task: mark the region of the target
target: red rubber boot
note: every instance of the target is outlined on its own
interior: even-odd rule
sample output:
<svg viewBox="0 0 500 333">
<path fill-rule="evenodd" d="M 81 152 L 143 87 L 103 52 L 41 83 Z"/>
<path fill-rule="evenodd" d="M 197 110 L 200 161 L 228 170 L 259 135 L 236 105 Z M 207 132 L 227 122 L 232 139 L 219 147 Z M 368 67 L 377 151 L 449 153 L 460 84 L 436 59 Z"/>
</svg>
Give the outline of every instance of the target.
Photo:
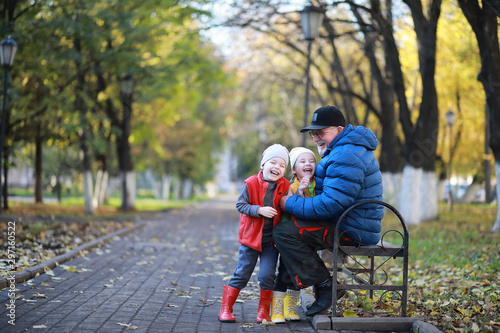
<svg viewBox="0 0 500 333">
<path fill-rule="evenodd" d="M 257 319 L 256 318 L 257 323 L 261 323 L 264 320 L 268 321 L 266 322 L 271 322 L 270 315 L 269 317 L 270 303 L 271 303 L 273 290 L 266 290 L 260 289 L 260 299 L 258 308 Z"/>
<path fill-rule="evenodd" d="M 233 315 L 233 306 L 239 294 L 240 290 L 226 285 L 224 285 L 223 290 L 223 294 L 221 308 L 219 315 L 219 320 L 222 322 L 235 322 L 235 318 Z"/>
</svg>

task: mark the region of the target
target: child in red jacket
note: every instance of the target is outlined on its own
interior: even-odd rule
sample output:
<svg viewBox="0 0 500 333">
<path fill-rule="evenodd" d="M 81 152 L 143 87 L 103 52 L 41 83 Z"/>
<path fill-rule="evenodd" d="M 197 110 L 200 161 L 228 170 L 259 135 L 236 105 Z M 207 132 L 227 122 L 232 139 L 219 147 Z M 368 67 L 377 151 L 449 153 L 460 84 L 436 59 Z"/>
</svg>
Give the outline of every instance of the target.
<svg viewBox="0 0 500 333">
<path fill-rule="evenodd" d="M 278 253 L 272 241 L 272 230 L 281 220 L 280 199 L 288 192 L 290 184 L 284 177 L 287 168 L 289 157 L 288 150 L 280 144 L 275 144 L 265 149 L 261 163 L 261 171 L 245 180 L 236 205 L 237 210 L 241 213 L 240 218 L 239 236 L 238 240 L 240 243 L 238 264 L 228 284 L 224 286 L 221 309 L 218 318 L 222 322 L 236 322 L 233 313 L 233 306 L 239 294 L 240 290 L 246 286 L 260 256 L 260 268 L 258 278 L 261 290 L 256 322 L 270 321 L 269 312 L 275 278 Z"/>
</svg>

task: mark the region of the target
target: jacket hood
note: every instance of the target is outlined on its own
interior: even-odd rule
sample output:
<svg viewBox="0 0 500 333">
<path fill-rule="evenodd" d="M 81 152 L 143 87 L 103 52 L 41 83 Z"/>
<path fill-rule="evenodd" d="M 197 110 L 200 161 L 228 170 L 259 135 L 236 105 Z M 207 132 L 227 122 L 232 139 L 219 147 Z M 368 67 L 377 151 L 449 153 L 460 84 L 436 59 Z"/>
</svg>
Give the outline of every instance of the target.
<svg viewBox="0 0 500 333">
<path fill-rule="evenodd" d="M 375 135 L 368 129 L 362 126 L 355 127 L 350 124 L 331 142 L 324 156 L 328 155 L 334 146 L 340 146 L 349 144 L 353 144 L 364 147 L 368 150 L 373 151 L 378 147 L 378 141 Z"/>
</svg>

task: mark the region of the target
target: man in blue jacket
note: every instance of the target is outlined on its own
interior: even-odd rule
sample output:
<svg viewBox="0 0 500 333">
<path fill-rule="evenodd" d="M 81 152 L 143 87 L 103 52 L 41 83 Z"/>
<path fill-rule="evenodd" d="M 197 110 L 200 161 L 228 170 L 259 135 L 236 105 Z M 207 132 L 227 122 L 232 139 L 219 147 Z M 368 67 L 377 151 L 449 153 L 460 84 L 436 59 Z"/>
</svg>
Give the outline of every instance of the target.
<svg viewBox="0 0 500 333">
<path fill-rule="evenodd" d="M 316 292 L 316 300 L 305 315 L 312 316 L 328 309 L 332 301 L 332 283 L 330 273 L 317 253 L 321 249 L 332 249 L 335 228 L 338 219 L 346 209 L 357 202 L 369 200 L 382 200 L 382 180 L 378 163 L 373 152 L 377 148 L 378 142 L 374 134 L 365 127 L 348 125 L 341 111 L 333 106 L 326 106 L 318 109 L 313 113 L 311 125 L 302 129 L 301 132 L 309 132 L 315 143 L 322 158 L 316 169 L 316 196 L 309 198 L 287 195 L 280 200 L 283 208 L 297 219 L 278 223 L 273 232 L 273 238 L 293 283 L 302 288 L 314 285 Z M 343 237 L 349 237 L 351 242 L 363 245 L 374 245 L 379 241 L 383 214 L 383 206 L 367 204 L 358 207 L 349 213 L 343 221 L 340 229 L 343 233 Z"/>
</svg>

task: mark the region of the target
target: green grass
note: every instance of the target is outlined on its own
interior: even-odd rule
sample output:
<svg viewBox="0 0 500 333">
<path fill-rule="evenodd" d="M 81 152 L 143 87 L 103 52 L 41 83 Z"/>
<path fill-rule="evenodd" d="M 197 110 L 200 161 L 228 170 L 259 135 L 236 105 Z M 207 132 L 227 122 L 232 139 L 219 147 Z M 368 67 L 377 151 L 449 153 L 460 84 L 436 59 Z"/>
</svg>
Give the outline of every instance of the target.
<svg viewBox="0 0 500 333">
<path fill-rule="evenodd" d="M 4 212 L 8 214 L 23 214 L 46 215 L 60 216 L 61 217 L 67 216 L 84 215 L 84 199 L 80 196 L 66 196 L 62 198 L 61 203 L 48 203 L 38 204 L 27 202 L 9 201 L 9 209 Z M 183 207 L 206 199 L 204 197 L 182 200 L 161 200 L 148 197 L 142 197 L 138 196 L 135 201 L 135 208 L 130 210 L 127 214 L 133 214 L 137 212 L 152 211 L 159 211 Z M 107 204 L 97 208 L 95 216 L 107 215 L 122 215 L 121 200 L 118 196 L 111 196 Z"/>
<path fill-rule="evenodd" d="M 496 219 L 497 206 L 455 205 L 454 212 L 448 212 L 444 206 L 440 207 L 439 220 L 426 222 L 409 227 L 410 237 L 410 256 L 426 265 L 450 265 L 460 267 L 473 264 L 481 260 L 485 264 L 484 268 L 488 268 L 493 272 L 500 272 L 500 235 L 489 233 Z"/>
</svg>

